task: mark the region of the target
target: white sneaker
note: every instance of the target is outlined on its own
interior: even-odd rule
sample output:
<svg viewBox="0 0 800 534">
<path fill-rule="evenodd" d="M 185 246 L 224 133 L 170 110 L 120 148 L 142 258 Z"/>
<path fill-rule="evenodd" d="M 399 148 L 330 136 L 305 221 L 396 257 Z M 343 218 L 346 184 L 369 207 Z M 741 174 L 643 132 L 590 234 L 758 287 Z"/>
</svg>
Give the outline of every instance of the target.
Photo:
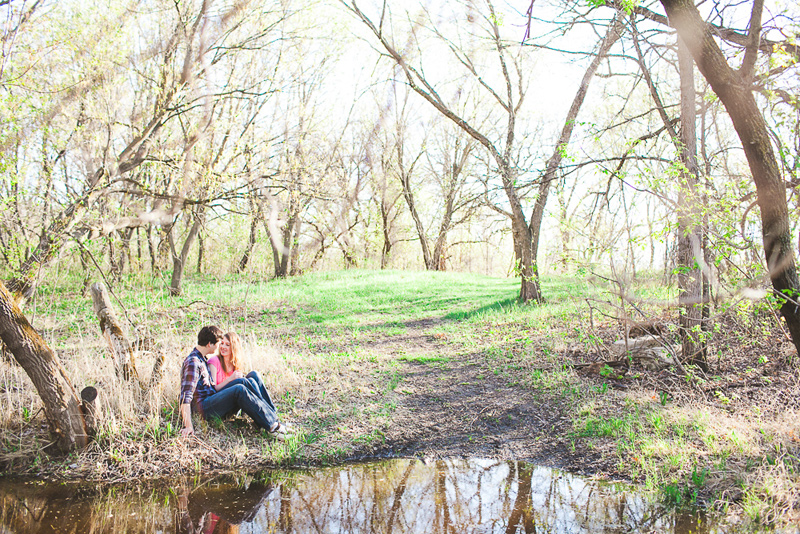
<svg viewBox="0 0 800 534">
<path fill-rule="evenodd" d="M 268 431 L 267 433 L 270 438 L 276 440 L 281 441 L 285 441 L 285 433 L 280 431 L 280 427 L 278 430 L 274 431 Z"/>
<path fill-rule="evenodd" d="M 285 433 L 294 433 L 298 430 L 296 426 L 290 423 L 281 423 L 278 431 L 281 431 Z"/>
</svg>

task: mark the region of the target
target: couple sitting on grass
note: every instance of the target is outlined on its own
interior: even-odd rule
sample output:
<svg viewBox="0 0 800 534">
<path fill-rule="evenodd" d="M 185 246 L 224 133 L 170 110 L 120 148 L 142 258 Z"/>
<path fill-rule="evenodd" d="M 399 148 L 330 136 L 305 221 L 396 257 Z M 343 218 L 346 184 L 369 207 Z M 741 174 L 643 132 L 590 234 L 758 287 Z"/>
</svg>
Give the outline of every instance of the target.
<svg viewBox="0 0 800 534">
<path fill-rule="evenodd" d="M 279 421 L 275 406 L 259 374 L 255 370 L 245 375 L 241 369 L 241 342 L 239 336 L 233 332 L 225 334 L 217 326 L 206 326 L 199 331 L 197 345 L 184 361 L 182 367 L 179 401 L 183 427 L 180 434 L 186 436 L 194 433 L 191 415 L 193 409 L 206 419 L 223 418 L 234 414 L 240 410 L 252 418 L 257 426 L 267 431 L 270 436 L 283 441 L 288 430 L 287 426 Z"/>
</svg>

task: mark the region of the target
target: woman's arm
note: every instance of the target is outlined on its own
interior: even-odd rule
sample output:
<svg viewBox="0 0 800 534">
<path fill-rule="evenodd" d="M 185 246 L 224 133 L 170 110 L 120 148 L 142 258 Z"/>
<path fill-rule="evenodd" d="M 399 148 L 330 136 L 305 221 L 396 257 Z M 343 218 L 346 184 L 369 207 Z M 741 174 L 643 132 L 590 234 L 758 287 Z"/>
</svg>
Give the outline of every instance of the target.
<svg viewBox="0 0 800 534">
<path fill-rule="evenodd" d="M 244 376 L 241 371 L 235 370 L 230 376 L 220 383 L 215 384 L 216 391 L 220 391 L 222 389 L 231 381 L 240 378 Z M 217 376 L 218 370 L 213 363 L 209 363 L 209 372 L 215 377 Z"/>
</svg>

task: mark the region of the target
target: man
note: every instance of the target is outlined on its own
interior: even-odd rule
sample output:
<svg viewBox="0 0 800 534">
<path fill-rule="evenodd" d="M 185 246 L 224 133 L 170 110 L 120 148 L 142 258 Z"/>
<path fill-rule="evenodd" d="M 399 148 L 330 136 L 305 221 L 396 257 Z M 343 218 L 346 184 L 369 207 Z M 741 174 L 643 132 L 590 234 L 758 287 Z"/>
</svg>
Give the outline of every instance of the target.
<svg viewBox="0 0 800 534">
<path fill-rule="evenodd" d="M 197 345 L 183 362 L 181 373 L 181 388 L 179 398 L 180 411 L 183 425 L 180 433 L 186 437 L 194 432 L 191 416 L 193 409 L 207 419 L 214 417 L 222 418 L 241 410 L 252 418 L 259 427 L 267 430 L 274 438 L 283 439 L 286 426 L 280 424 L 275 410 L 261 398 L 255 387 L 247 380 L 242 379 L 234 380 L 222 390 L 216 391 L 207 366 L 208 356 L 216 352 L 218 344 L 223 336 L 222 330 L 215 326 L 205 326 L 198 333 Z"/>
</svg>

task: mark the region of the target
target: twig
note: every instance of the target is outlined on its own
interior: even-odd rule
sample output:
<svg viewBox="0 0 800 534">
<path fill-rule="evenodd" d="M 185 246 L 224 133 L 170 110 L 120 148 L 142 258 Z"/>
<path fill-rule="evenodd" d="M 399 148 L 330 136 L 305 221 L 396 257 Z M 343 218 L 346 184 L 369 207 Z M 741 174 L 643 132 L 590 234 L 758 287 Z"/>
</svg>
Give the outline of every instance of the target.
<svg viewBox="0 0 800 534">
<path fill-rule="evenodd" d="M 490 406 L 486 406 L 474 417 L 469 426 L 472 427 L 477 420 L 483 412 L 487 410 Z"/>
</svg>

